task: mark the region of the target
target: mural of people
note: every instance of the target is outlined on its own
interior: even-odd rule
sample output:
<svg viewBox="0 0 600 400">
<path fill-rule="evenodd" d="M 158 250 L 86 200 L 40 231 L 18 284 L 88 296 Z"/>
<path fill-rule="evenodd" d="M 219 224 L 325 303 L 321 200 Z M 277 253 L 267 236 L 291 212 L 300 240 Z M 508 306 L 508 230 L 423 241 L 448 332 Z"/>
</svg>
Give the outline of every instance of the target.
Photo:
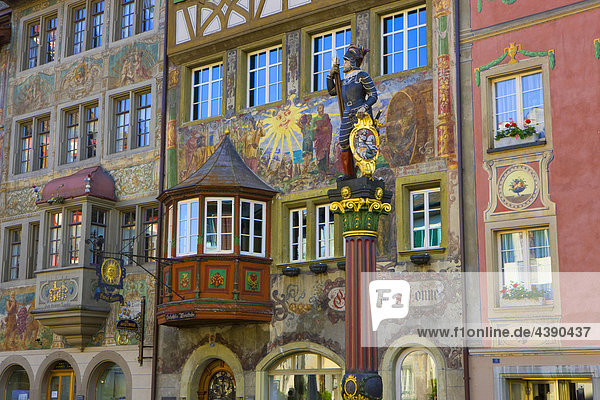
<svg viewBox="0 0 600 400">
<path fill-rule="evenodd" d="M 334 63 L 327 77 L 327 83 L 328 91 L 331 96 L 341 96 L 344 107 L 339 134 L 339 142 L 342 150 L 341 155 L 344 166 L 342 179 L 347 179 L 355 177 L 354 164 L 352 155 L 350 150 L 349 137 L 357 118 L 362 118 L 366 112 L 373 118 L 372 111 L 372 106 L 376 103 L 378 98 L 375 86 L 371 78 L 367 72 L 361 70 L 360 67 L 365 56 L 369 50 L 359 45 L 350 44 L 344 56 L 343 72 L 345 73 L 345 77 L 341 84 L 341 93 L 337 93 L 334 81 L 334 75 L 339 79 L 339 66 Z"/>
<path fill-rule="evenodd" d="M 302 114 L 297 123 L 301 130 L 302 134 L 303 141 L 302 145 L 303 165 L 303 173 L 307 172 L 311 161 L 313 158 L 313 147 L 314 133 L 313 128 L 311 124 L 312 116 L 311 114 Z"/>
<path fill-rule="evenodd" d="M 6 304 L 5 331 L 5 335 L 4 346 L 6 350 L 12 349 L 14 347 L 16 334 L 17 334 L 17 321 L 18 303 L 14 293 L 11 293 L 10 297 L 6 300 Z"/>
<path fill-rule="evenodd" d="M 324 112 L 324 105 L 320 103 L 317 107 L 317 115 L 312 120 L 312 128 L 314 135 L 314 145 L 318 169 L 320 174 L 324 174 L 328 172 L 329 168 L 329 157 L 332 138 L 332 124 L 329 115 Z"/>
<path fill-rule="evenodd" d="M 256 173 L 258 172 L 259 158 L 259 145 L 261 138 L 265 136 L 265 132 L 262 121 L 260 119 L 251 130 L 249 130 L 245 135 L 243 139 L 244 143 L 244 151 L 245 159 L 246 163 L 251 170 Z"/>
</svg>

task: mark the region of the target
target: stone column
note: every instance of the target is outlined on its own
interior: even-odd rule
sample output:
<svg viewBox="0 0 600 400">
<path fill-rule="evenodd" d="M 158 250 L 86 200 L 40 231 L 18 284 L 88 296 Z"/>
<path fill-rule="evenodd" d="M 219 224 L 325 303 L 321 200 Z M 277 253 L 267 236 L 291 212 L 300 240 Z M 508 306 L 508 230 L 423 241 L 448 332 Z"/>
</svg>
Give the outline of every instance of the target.
<svg viewBox="0 0 600 400">
<path fill-rule="evenodd" d="M 376 249 L 375 245 L 379 216 L 388 214 L 391 209 L 392 192 L 384 190 L 384 181 L 362 177 L 360 178 L 338 181 L 337 188 L 328 192 L 332 211 L 341 215 L 346 246 L 346 368 L 342 384 L 342 399 L 347 400 L 381 400 L 383 391 L 382 379 L 378 374 L 378 360 L 375 334 L 371 330 L 368 299 L 368 284 L 367 273 L 376 271 Z M 362 320 L 370 326 L 361 326 L 361 313 L 366 313 Z"/>
</svg>

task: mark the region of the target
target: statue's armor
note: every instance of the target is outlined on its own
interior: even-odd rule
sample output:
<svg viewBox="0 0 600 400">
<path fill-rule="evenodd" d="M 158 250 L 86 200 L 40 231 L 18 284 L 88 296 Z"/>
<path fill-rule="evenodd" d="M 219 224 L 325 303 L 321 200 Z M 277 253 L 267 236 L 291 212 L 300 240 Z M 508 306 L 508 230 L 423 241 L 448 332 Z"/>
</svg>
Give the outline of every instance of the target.
<svg viewBox="0 0 600 400">
<path fill-rule="evenodd" d="M 367 113 L 373 118 L 372 111 L 372 107 L 377 100 L 377 93 L 373 82 L 367 72 L 358 69 L 351 71 L 347 74 L 342 82 L 342 98 L 344 105 L 344 113 L 341 119 L 341 124 L 339 134 L 339 143 L 341 148 L 345 150 L 349 148 L 349 135 L 357 121 L 356 112 L 361 106 L 365 107 Z M 337 96 L 335 85 L 332 77 L 327 76 L 327 85 L 329 94 L 333 96 Z"/>
</svg>

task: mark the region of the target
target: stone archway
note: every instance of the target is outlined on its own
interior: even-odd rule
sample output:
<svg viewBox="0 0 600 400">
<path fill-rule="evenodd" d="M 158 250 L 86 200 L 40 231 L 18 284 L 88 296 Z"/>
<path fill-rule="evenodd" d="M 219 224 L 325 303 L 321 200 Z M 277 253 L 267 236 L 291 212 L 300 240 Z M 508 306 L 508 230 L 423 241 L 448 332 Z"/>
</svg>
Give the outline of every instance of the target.
<svg viewBox="0 0 600 400">
<path fill-rule="evenodd" d="M 198 390 L 198 400 L 236 400 L 236 387 L 234 374 L 230 367 L 222 360 L 214 360 L 205 368 L 201 375 Z"/>
</svg>

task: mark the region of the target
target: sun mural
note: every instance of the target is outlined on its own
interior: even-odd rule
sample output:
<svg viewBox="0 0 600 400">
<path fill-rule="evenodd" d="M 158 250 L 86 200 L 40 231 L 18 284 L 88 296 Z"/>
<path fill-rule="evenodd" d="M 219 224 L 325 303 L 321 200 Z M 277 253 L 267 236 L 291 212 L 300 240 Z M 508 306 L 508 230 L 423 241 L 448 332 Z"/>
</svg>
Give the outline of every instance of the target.
<svg viewBox="0 0 600 400">
<path fill-rule="evenodd" d="M 273 111 L 263 119 L 266 135 L 260 140 L 260 146 L 269 160 L 268 167 L 274 159 L 281 159 L 285 154 L 289 154 L 293 163 L 295 162 L 294 152 L 302 150 L 302 127 L 299 122 L 302 118 L 302 113 L 309 108 L 305 105 L 299 106 L 295 105 L 293 96 L 284 106 L 277 110 Z"/>
</svg>

